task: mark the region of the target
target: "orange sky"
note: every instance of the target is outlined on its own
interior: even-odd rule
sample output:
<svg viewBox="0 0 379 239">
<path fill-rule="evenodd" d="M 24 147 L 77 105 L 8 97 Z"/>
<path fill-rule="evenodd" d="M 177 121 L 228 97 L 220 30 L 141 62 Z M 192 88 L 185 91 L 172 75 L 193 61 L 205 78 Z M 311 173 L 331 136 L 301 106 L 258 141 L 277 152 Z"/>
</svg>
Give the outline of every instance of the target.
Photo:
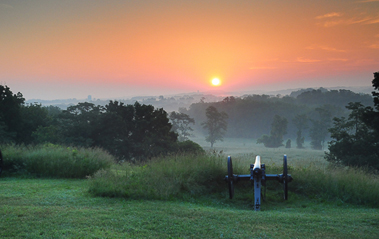
<svg viewBox="0 0 379 239">
<path fill-rule="evenodd" d="M 90 94 L 96 98 L 106 98 L 142 95 L 159 95 L 212 90 L 211 79 L 217 76 L 223 83 L 217 88 L 224 91 L 272 90 L 305 87 L 354 86 L 369 86 L 373 77 L 372 73 L 379 70 L 379 0 L 353 1 L 302 1 L 298 0 L 236 1 L 195 1 L 169 0 L 165 1 L 81 0 L 35 0 L 31 1 L 15 0 L 0 0 L 0 83 L 9 85 L 14 92 L 21 91 L 26 99 L 86 98 Z"/>
</svg>

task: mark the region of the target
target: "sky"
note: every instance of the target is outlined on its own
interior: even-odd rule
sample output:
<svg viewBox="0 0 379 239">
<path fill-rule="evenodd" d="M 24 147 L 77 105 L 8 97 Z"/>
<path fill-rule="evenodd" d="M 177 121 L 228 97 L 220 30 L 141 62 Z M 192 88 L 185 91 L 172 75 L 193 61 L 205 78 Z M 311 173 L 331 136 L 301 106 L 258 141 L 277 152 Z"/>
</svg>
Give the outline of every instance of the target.
<svg viewBox="0 0 379 239">
<path fill-rule="evenodd" d="M 195 0 L 189 1 L 177 0 L 0 0 L 0 84 L 8 85 L 14 93 L 21 92 L 26 99 L 48 99 L 87 98 L 88 94 L 95 98 L 112 98 L 151 95 L 164 95 L 191 92 L 206 92 L 214 90 L 228 92 L 264 90 L 270 91 L 274 90 L 311 87 L 362 86 L 371 86 L 374 72 L 379 71 L 379 0 L 321 0 L 315 1 L 293 0 L 233 0 Z M 217 77 L 221 82 L 219 86 L 211 86 L 212 79 Z"/>
</svg>

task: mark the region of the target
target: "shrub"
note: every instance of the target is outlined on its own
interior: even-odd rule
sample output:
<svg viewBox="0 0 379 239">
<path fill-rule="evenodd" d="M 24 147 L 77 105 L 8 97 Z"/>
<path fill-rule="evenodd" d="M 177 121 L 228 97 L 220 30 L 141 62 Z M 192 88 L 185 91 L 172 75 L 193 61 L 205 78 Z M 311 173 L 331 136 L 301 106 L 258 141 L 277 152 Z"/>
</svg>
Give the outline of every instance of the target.
<svg viewBox="0 0 379 239">
<path fill-rule="evenodd" d="M 191 154 L 205 153 L 204 149 L 198 144 L 192 141 L 188 140 L 182 142 L 178 142 L 178 151 L 181 153 L 193 153 Z"/>
</svg>

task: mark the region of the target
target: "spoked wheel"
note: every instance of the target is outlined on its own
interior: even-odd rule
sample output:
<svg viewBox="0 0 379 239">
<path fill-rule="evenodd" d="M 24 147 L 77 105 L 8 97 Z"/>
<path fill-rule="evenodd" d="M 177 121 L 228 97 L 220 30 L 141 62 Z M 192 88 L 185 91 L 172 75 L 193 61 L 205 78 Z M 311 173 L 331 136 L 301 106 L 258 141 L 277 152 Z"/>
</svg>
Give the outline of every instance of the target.
<svg viewBox="0 0 379 239">
<path fill-rule="evenodd" d="M 232 161 L 231 156 L 228 156 L 227 166 L 228 168 L 228 182 L 229 194 L 229 198 L 232 199 L 234 195 L 234 178 L 233 174 Z"/>
<path fill-rule="evenodd" d="M 288 156 L 284 155 L 283 162 L 283 179 L 284 195 L 284 199 L 287 200 L 288 198 L 288 180 L 289 182 L 288 174 L 287 161 L 287 157 Z"/>
<path fill-rule="evenodd" d="M 0 149 L 0 176 L 3 168 L 3 159 L 2 154 Z"/>
</svg>

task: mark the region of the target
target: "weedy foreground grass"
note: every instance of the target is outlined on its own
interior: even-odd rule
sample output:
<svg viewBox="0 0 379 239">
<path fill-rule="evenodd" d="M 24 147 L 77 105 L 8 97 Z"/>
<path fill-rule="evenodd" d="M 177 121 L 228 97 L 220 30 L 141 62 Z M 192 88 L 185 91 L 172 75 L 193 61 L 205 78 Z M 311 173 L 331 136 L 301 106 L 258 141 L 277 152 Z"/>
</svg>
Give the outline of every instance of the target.
<svg viewBox="0 0 379 239">
<path fill-rule="evenodd" d="M 65 178 L 84 178 L 87 176 L 92 175 L 97 171 L 101 169 L 108 168 L 114 163 L 114 157 L 100 148 L 85 148 L 67 147 L 59 145 L 50 144 L 31 146 L 1 145 L 0 148 L 4 157 L 3 168 L 4 174 L 16 174 L 26 176 Z"/>
<path fill-rule="evenodd" d="M 223 162 L 221 158 L 213 155 L 198 154 L 198 155 L 187 154 L 179 155 L 156 158 L 142 164 L 135 164 L 125 163 L 122 165 L 114 165 L 113 168 L 97 172 L 91 180 L 90 191 L 94 196 L 124 197 L 138 199 L 169 199 L 178 198 L 182 199 L 198 195 L 211 194 L 215 192 L 219 192 L 225 183 L 223 179 L 225 175 L 225 170 L 222 164 Z"/>
<path fill-rule="evenodd" d="M 248 207 L 234 204 L 232 200 L 181 201 L 141 200 L 127 200 L 122 198 L 92 197 L 87 193 L 88 187 L 88 180 L 58 179 L 36 179 L 0 178 L 0 186 L 1 190 L 0 199 L 0 238 L 7 238 L 379 238 L 379 210 L 365 207 L 348 205 L 338 206 L 334 204 L 316 203 L 306 198 L 297 196 L 286 202 L 279 200 L 275 202 L 264 202 L 261 212 L 256 212 Z"/>
<path fill-rule="evenodd" d="M 96 173 L 90 181 L 90 193 L 96 196 L 121 197 L 136 199 L 180 199 L 187 200 L 193 198 L 200 198 L 206 195 L 223 199 L 221 193 L 225 191 L 225 185 L 224 178 L 227 171 L 226 156 L 222 155 L 209 154 L 207 155 L 175 155 L 155 159 L 140 165 L 133 164 L 115 165 L 112 169 L 102 170 Z M 363 169 L 343 167 L 333 167 L 327 164 L 324 159 L 311 159 L 293 160 L 289 159 L 289 172 L 294 179 L 289 185 L 290 197 L 297 194 L 321 201 L 335 201 L 341 204 L 350 203 L 375 207 L 379 207 L 379 176 Z M 233 158 L 233 168 L 235 174 L 249 174 L 249 168 L 254 155 L 241 155 Z M 278 160 L 270 158 L 264 161 L 268 174 L 283 174 L 283 161 L 278 156 Z M 240 190 L 239 194 L 235 193 L 237 200 L 252 200 L 251 186 L 249 182 L 241 182 L 235 185 L 236 189 Z M 275 181 L 267 182 L 267 192 L 283 196 L 283 186 Z"/>
</svg>

